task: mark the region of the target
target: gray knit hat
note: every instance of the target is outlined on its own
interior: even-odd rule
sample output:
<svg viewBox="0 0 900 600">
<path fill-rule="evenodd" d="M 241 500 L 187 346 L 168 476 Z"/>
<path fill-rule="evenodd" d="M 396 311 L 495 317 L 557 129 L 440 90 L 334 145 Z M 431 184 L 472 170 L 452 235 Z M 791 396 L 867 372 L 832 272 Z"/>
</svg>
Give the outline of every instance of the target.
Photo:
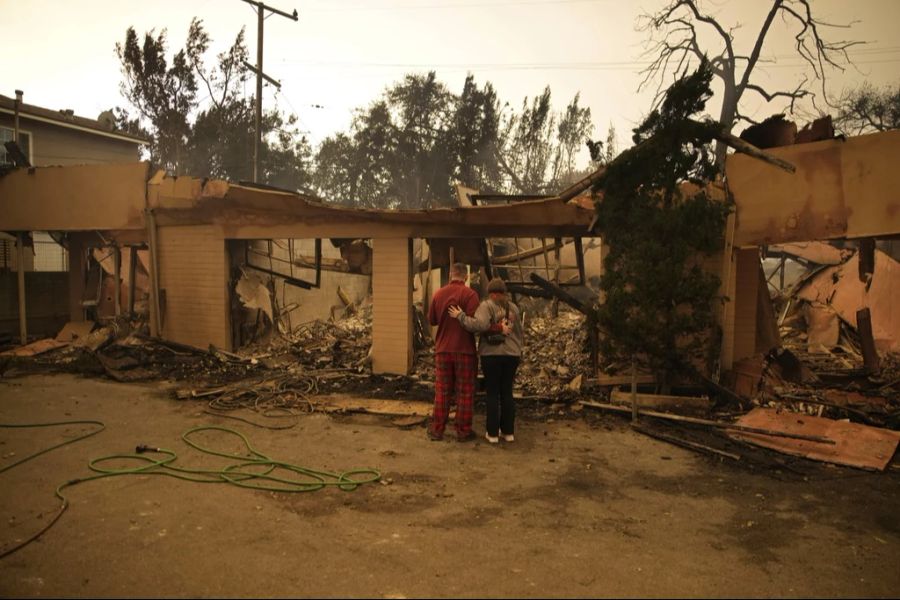
<svg viewBox="0 0 900 600">
<path fill-rule="evenodd" d="M 487 288 L 489 293 L 507 293 L 507 289 L 506 285 L 502 279 L 498 278 L 493 278 L 489 283 Z"/>
</svg>

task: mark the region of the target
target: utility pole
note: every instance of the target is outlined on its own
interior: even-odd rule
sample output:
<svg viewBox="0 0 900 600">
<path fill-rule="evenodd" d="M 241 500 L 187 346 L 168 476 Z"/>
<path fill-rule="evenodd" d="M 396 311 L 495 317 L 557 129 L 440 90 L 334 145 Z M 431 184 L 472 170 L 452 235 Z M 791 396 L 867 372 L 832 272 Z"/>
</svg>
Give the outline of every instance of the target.
<svg viewBox="0 0 900 600">
<path fill-rule="evenodd" d="M 258 183 L 259 169 L 259 151 L 261 143 L 262 111 L 262 84 L 263 78 L 281 88 L 277 82 L 263 73 L 263 47 L 265 11 L 269 11 L 298 22 L 298 14 L 296 9 L 290 14 L 266 5 L 262 2 L 251 0 L 242 0 L 254 6 L 257 12 L 258 20 L 257 63 L 255 67 L 244 62 L 245 66 L 256 74 L 256 110 L 255 121 L 256 135 L 254 147 L 253 181 Z"/>
<path fill-rule="evenodd" d="M 20 345 L 25 345 L 28 343 L 27 334 L 26 297 L 25 282 L 25 255 L 24 246 L 25 236 L 23 232 L 16 232 L 16 238 L 17 260 L 17 277 L 18 307 L 20 331 Z M 18 147 L 20 139 L 19 122 L 19 113 L 22 105 L 23 93 L 21 90 L 15 90 L 16 98 L 14 104 L 14 131 L 13 140 Z"/>
</svg>

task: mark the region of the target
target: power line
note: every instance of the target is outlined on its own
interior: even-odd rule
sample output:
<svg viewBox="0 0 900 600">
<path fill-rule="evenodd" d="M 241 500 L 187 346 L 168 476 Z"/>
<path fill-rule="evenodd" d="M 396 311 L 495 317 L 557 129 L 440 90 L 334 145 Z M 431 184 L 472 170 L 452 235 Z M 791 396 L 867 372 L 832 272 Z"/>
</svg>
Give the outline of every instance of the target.
<svg viewBox="0 0 900 600">
<path fill-rule="evenodd" d="M 280 89 L 276 91 L 276 100 L 279 95 L 286 101 L 290 108 L 293 114 L 301 125 L 305 130 L 300 131 L 300 133 L 311 134 L 311 129 L 307 123 L 300 117 L 299 113 L 294 106 L 290 99 L 283 91 Z"/>
<path fill-rule="evenodd" d="M 650 66 L 655 61 L 649 60 L 619 60 L 574 62 L 520 63 L 497 62 L 493 63 L 400 63 L 307 61 L 288 59 L 281 59 L 285 63 L 316 67 L 338 68 L 342 67 L 389 68 L 466 68 L 489 69 L 535 69 L 552 70 L 556 69 L 593 70 L 642 67 Z M 900 46 L 887 46 L 861 49 L 848 53 L 851 60 L 858 55 L 871 56 L 882 54 L 900 54 Z M 770 64 L 774 61 L 783 60 L 799 60 L 798 54 L 781 54 L 761 57 L 759 64 Z M 894 62 L 900 59 L 878 59 L 880 60 L 852 61 L 858 64 L 870 64 L 878 62 Z M 786 66 L 795 66 L 793 63 Z M 805 64 L 804 60 L 799 64 Z"/>
<path fill-rule="evenodd" d="M 607 3 L 611 0 L 535 0 L 531 1 L 523 0 L 506 0 L 498 2 L 475 2 L 453 3 L 427 4 L 392 5 L 372 6 L 372 4 L 337 7 L 330 6 L 326 8 L 309 8 L 307 12 L 338 12 L 416 10 L 423 9 L 483 8 L 517 6 L 560 5 L 568 4 Z"/>
<path fill-rule="evenodd" d="M 581 71 L 628 71 L 651 66 L 653 61 L 561 63 L 407 63 L 319 62 L 311 62 L 284 60 L 288 63 L 316 68 L 375 69 L 379 68 L 392 69 L 434 69 L 457 70 L 531 70 L 556 71 L 560 70 Z M 763 68 L 796 68 L 808 65 L 804 60 L 799 62 L 758 62 L 757 66 Z M 882 64 L 900 62 L 900 58 L 851 61 L 856 65 Z"/>
</svg>

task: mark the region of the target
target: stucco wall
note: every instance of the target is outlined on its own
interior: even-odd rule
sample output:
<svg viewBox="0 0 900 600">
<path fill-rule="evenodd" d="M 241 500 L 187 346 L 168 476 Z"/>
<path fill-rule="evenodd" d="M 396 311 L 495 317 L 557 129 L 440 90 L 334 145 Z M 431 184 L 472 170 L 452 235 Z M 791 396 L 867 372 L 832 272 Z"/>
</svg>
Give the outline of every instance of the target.
<svg viewBox="0 0 900 600">
<path fill-rule="evenodd" d="M 374 373 L 388 373 L 407 374 L 412 362 L 412 316 L 411 311 L 412 273 L 410 240 L 403 238 L 373 239 L 373 329 L 372 368 Z"/>
<path fill-rule="evenodd" d="M 160 299 L 162 318 L 162 338 L 205 349 L 211 343 L 222 349 L 231 350 L 228 285 L 228 277 L 225 241 L 215 226 L 167 226 L 158 229 Z"/>
</svg>

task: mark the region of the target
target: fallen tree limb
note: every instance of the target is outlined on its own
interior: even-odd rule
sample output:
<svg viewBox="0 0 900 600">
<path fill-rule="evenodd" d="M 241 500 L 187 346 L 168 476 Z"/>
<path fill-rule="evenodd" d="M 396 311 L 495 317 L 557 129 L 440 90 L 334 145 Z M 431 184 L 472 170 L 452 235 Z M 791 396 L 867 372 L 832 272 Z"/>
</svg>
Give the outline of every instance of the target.
<svg viewBox="0 0 900 600">
<path fill-rule="evenodd" d="M 556 196 L 563 201 L 567 201 L 573 198 L 602 179 L 605 175 L 606 167 L 604 166 L 590 174 L 563 191 Z"/>
<path fill-rule="evenodd" d="M 530 277 L 532 281 L 548 293 L 564 302 L 590 319 L 596 320 L 597 316 L 597 312 L 595 308 L 590 306 L 576 298 L 558 285 L 543 278 L 535 273 L 531 273 Z"/>
<path fill-rule="evenodd" d="M 745 432 L 766 435 L 799 439 L 835 445 L 835 440 L 826 437 L 791 433 L 722 422 L 657 412 L 644 409 L 638 409 L 638 413 L 645 416 L 682 422 L 699 425 L 703 425 Z M 587 401 L 581 401 L 581 405 L 595 408 L 631 414 L 633 409 L 616 405 Z"/>
<path fill-rule="evenodd" d="M 796 172 L 796 167 L 790 163 L 765 152 L 755 146 L 723 129 L 715 134 L 716 139 L 740 152 L 761 160 L 791 173 Z"/>
</svg>

